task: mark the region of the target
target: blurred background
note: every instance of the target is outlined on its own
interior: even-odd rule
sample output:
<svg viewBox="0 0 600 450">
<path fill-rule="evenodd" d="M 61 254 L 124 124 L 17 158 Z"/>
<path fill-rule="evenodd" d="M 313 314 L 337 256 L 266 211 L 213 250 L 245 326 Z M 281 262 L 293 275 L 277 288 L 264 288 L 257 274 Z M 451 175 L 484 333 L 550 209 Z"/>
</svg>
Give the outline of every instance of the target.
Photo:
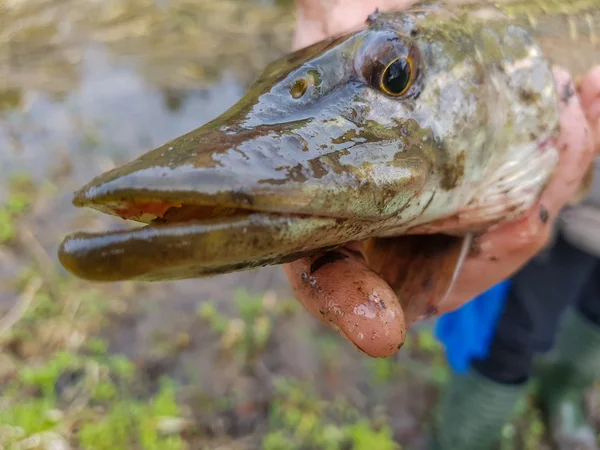
<svg viewBox="0 0 600 450">
<path fill-rule="evenodd" d="M 268 62 L 290 50 L 294 21 L 293 1 L 257 0 L 0 0 L 0 449 L 141 449 L 145 450 L 222 449 L 423 449 L 425 444 L 433 408 L 449 372 L 441 348 L 433 335 L 431 322 L 411 329 L 405 347 L 392 359 L 374 360 L 360 354 L 337 335 L 312 319 L 296 304 L 279 267 L 207 279 L 160 283 L 117 283 L 101 285 L 79 281 L 62 270 L 55 257 L 62 236 L 78 229 L 103 230 L 127 225 L 96 212 L 77 209 L 71 205 L 71 193 L 96 175 L 137 156 L 212 119 L 235 102 Z M 503 448 L 544 449 L 541 420 L 527 402 L 522 403 L 518 419 L 503 429 Z"/>
</svg>

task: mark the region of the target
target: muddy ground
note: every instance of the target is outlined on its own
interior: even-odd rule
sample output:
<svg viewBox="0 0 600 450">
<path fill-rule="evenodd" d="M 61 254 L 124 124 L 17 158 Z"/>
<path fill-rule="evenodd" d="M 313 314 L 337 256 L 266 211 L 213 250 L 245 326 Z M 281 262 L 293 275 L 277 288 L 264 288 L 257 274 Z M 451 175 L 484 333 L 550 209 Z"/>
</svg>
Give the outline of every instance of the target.
<svg viewBox="0 0 600 450">
<path fill-rule="evenodd" d="M 279 268 L 270 268 L 208 279 L 160 283 L 91 284 L 72 278 L 57 264 L 56 251 L 62 236 L 75 230 L 117 229 L 129 225 L 96 212 L 76 209 L 71 204 L 71 193 L 96 175 L 203 124 L 233 104 L 266 64 L 290 48 L 294 14 L 291 3 L 265 0 L 113 0 L 0 0 L 0 448 L 13 449 L 312 449 L 424 449 L 435 400 L 449 373 L 429 323 L 411 331 L 404 349 L 388 360 L 372 360 L 358 353 L 336 335 L 311 319 L 295 302 Z M 525 401 L 515 422 L 504 429 L 503 448 L 543 449 L 543 425 Z"/>
</svg>

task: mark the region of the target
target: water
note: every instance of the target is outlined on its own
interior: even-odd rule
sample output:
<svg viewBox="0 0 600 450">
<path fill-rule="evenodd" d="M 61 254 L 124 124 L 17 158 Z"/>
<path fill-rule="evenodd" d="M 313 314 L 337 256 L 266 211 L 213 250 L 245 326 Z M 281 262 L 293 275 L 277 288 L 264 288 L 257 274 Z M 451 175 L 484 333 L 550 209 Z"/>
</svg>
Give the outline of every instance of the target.
<svg viewBox="0 0 600 450">
<path fill-rule="evenodd" d="M 294 18 L 292 6 L 266 1 L 230 0 L 109 1 L 101 0 L 0 0 L 0 201 L 5 201 L 10 194 L 9 181 L 14 174 L 26 173 L 44 193 L 37 196 L 30 213 L 21 219 L 18 225 L 32 234 L 36 248 L 47 254 L 42 258 L 61 271 L 55 255 L 64 234 L 79 230 L 104 230 L 125 226 L 123 222 L 94 211 L 75 208 L 71 203 L 71 193 L 99 174 L 198 127 L 224 111 L 236 102 L 267 63 L 290 49 Z M 154 284 L 146 296 L 158 301 L 146 317 L 151 324 L 169 315 L 188 314 L 204 300 L 231 300 L 233 290 L 240 287 L 260 292 L 272 287 L 289 292 L 279 268 L 267 269 L 202 280 Z M 4 246 L 0 252 L 0 306 L 9 307 L 16 302 L 18 293 L 13 290 L 14 279 L 22 269 L 40 263 L 38 253 L 18 243 Z M 137 289 L 150 289 L 139 283 Z"/>
</svg>

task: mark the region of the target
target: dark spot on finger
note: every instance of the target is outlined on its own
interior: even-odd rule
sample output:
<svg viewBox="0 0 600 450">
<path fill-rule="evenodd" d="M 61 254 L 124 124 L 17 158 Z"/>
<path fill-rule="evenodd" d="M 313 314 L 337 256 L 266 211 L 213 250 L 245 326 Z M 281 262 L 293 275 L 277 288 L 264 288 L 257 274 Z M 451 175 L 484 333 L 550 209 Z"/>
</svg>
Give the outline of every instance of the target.
<svg viewBox="0 0 600 450">
<path fill-rule="evenodd" d="M 496 262 L 498 261 L 498 257 L 494 256 L 490 256 L 488 259 L 490 260 L 488 261 Z"/>
<path fill-rule="evenodd" d="M 568 104 L 570 100 L 575 94 L 575 89 L 574 91 L 573 86 L 571 83 L 567 83 L 563 88 L 560 95 L 560 99 L 563 104 Z"/>
<path fill-rule="evenodd" d="M 324 315 L 324 311 L 321 309 L 319 309 L 319 313 L 322 315 Z"/>
<path fill-rule="evenodd" d="M 387 309 L 387 308 L 383 300 L 380 300 L 380 302 L 381 306 L 385 309 Z"/>
<path fill-rule="evenodd" d="M 308 274 L 305 272 L 304 271 L 301 275 L 301 279 L 304 280 L 306 280 L 308 278 Z"/>
<path fill-rule="evenodd" d="M 539 217 L 542 223 L 546 224 L 548 222 L 549 218 L 549 213 L 547 209 L 543 206 L 540 206 Z"/>
<path fill-rule="evenodd" d="M 348 258 L 348 256 L 342 253 L 338 252 L 328 252 L 314 260 L 310 268 L 310 273 L 311 275 L 324 266 L 328 264 L 333 263 L 337 261 L 344 260 Z"/>
</svg>

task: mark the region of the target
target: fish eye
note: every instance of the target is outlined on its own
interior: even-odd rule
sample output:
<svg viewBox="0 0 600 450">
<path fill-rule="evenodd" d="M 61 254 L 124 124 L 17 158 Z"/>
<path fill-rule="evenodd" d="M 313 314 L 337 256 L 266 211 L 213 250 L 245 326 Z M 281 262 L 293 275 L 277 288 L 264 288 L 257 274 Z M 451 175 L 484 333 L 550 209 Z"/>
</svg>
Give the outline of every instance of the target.
<svg viewBox="0 0 600 450">
<path fill-rule="evenodd" d="M 411 57 L 398 57 L 390 62 L 381 73 L 381 76 L 379 82 L 379 86 L 382 91 L 391 96 L 398 97 L 406 93 L 411 86 L 414 78 L 413 75 L 413 62 Z"/>
</svg>

